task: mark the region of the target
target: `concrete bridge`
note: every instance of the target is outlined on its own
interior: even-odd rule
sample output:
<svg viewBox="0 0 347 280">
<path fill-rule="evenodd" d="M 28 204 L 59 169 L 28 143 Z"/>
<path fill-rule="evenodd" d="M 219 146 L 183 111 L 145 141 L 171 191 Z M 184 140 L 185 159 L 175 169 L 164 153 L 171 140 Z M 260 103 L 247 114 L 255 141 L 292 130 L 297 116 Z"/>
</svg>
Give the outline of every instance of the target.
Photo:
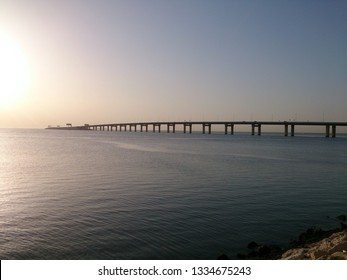
<svg viewBox="0 0 347 280">
<path fill-rule="evenodd" d="M 235 126 L 249 126 L 252 135 L 262 135 L 262 129 L 266 126 L 282 126 L 283 128 L 284 136 L 295 136 L 295 128 L 299 126 L 312 127 L 316 127 L 318 126 L 323 127 L 323 131 L 325 132 L 325 137 L 336 137 L 338 127 L 347 127 L 347 122 L 310 122 L 288 121 L 184 121 L 182 122 L 142 122 L 120 123 L 98 124 L 91 125 L 87 124 L 83 126 L 52 127 L 47 128 L 49 129 L 66 129 L 104 131 L 130 131 L 138 132 L 136 131 L 147 132 L 151 131 L 154 132 L 162 132 L 162 128 L 166 129 L 166 133 L 175 133 L 177 127 L 181 127 L 184 134 L 185 133 L 192 133 L 192 126 L 200 126 L 203 134 L 207 133 L 211 134 L 212 130 L 212 126 L 223 126 L 225 134 L 234 134 Z"/>
</svg>

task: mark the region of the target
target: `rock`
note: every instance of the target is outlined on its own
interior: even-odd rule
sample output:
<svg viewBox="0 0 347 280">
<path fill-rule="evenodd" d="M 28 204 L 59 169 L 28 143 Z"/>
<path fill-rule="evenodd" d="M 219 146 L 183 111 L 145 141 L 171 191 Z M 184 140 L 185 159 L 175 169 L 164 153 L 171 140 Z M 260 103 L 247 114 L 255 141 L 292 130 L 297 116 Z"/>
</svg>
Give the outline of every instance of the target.
<svg viewBox="0 0 347 280">
<path fill-rule="evenodd" d="M 312 259 L 313 260 L 317 259 L 321 260 L 334 259 L 340 259 L 347 260 L 347 231 L 337 232 L 332 234 L 328 237 L 321 240 L 317 242 L 305 245 L 304 247 L 291 249 L 283 253 L 281 259 L 294 260 Z"/>
</svg>

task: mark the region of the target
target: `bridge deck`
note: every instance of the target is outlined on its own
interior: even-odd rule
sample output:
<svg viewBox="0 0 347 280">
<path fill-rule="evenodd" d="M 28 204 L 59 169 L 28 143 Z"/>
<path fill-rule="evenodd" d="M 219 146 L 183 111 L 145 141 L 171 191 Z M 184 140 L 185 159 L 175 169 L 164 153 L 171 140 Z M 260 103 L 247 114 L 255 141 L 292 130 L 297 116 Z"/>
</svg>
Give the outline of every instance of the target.
<svg viewBox="0 0 347 280">
<path fill-rule="evenodd" d="M 251 132 L 253 136 L 257 130 L 257 135 L 261 135 L 261 130 L 262 126 L 284 126 L 284 135 L 288 137 L 290 127 L 290 135 L 295 136 L 295 126 L 321 126 L 325 127 L 325 137 L 336 137 L 336 127 L 347 127 L 347 122 L 318 122 L 286 121 L 179 121 L 177 122 L 138 122 L 116 123 L 95 124 L 91 125 L 87 124 L 83 126 L 71 126 L 71 125 L 64 127 L 48 127 L 48 129 L 82 130 L 87 130 L 128 131 L 136 131 L 139 126 L 142 133 L 144 130 L 148 133 L 148 126 L 152 127 L 153 132 L 161 132 L 161 126 L 166 126 L 168 134 L 169 132 L 176 133 L 176 126 L 182 126 L 184 134 L 186 133 L 188 128 L 190 134 L 192 131 L 192 126 L 201 125 L 203 134 L 207 133 L 211 134 L 212 129 L 212 125 L 224 125 L 225 129 L 225 134 L 234 134 L 234 127 L 237 125 L 247 125 L 251 126 Z"/>
</svg>

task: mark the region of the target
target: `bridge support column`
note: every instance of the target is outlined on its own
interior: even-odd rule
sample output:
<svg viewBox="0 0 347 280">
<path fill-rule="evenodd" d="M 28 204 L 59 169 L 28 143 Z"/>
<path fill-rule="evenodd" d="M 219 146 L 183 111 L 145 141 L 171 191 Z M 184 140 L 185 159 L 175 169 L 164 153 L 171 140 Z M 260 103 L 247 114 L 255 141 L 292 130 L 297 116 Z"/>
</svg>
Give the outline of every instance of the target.
<svg viewBox="0 0 347 280">
<path fill-rule="evenodd" d="M 145 128 L 147 133 L 148 131 L 148 125 L 146 124 L 140 124 L 141 133 L 142 131 L 143 133 L 143 128 Z"/>
<path fill-rule="evenodd" d="M 211 134 L 211 124 L 202 123 L 204 124 L 202 124 L 203 128 L 203 134 L 205 134 L 206 130 L 206 126 L 208 129 L 208 134 Z"/>
<path fill-rule="evenodd" d="M 172 127 L 172 132 L 175 133 L 175 124 L 167 124 L 167 133 L 170 133 L 170 127 Z"/>
<path fill-rule="evenodd" d="M 233 135 L 234 133 L 234 124 L 225 124 L 225 135 L 229 134 L 228 133 L 228 128 L 229 126 L 231 131 L 230 134 Z"/>
<path fill-rule="evenodd" d="M 328 125 L 326 125 L 326 133 L 325 137 L 327 137 L 327 139 L 330 135 L 330 126 Z"/>
<path fill-rule="evenodd" d="M 253 125 L 252 123 L 252 135 L 255 135 L 255 128 L 258 128 L 258 133 L 256 134 L 261 135 L 261 124 L 254 123 Z"/>
<path fill-rule="evenodd" d="M 284 136 L 288 136 L 288 124 L 285 124 L 284 129 Z"/>
<path fill-rule="evenodd" d="M 187 127 L 189 127 L 189 133 L 192 133 L 192 124 L 183 124 L 184 133 L 188 132 L 187 131 Z"/>
<path fill-rule="evenodd" d="M 158 127 L 158 131 L 160 134 L 161 130 L 161 125 L 159 124 L 153 124 L 153 132 L 155 132 L 156 125 Z"/>
<path fill-rule="evenodd" d="M 132 125 L 129 125 L 130 132 L 132 132 L 132 128 L 134 128 L 135 133 L 137 130 L 136 124 Z"/>
<path fill-rule="evenodd" d="M 332 137 L 335 138 L 336 136 L 336 125 L 332 125 Z"/>
<path fill-rule="evenodd" d="M 292 124 L 291 127 L 291 136 L 293 137 L 295 133 L 295 125 Z"/>
</svg>

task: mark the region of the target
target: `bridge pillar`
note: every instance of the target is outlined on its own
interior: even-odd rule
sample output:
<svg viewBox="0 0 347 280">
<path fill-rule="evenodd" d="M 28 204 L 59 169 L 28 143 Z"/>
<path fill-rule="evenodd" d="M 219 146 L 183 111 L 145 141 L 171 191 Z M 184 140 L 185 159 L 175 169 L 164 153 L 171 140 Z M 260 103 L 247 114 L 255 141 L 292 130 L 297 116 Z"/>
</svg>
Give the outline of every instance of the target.
<svg viewBox="0 0 347 280">
<path fill-rule="evenodd" d="M 133 127 L 135 132 L 137 131 L 137 125 L 135 124 L 130 124 L 129 127 L 131 133 L 132 129 Z"/>
<path fill-rule="evenodd" d="M 169 124 L 168 122 L 167 127 L 167 133 L 170 133 L 170 128 L 172 125 L 172 132 L 175 133 L 175 124 Z"/>
<path fill-rule="evenodd" d="M 335 138 L 336 136 L 336 125 L 332 125 L 332 137 Z"/>
<path fill-rule="evenodd" d="M 155 132 L 156 125 L 158 127 L 158 131 L 160 134 L 161 130 L 161 125 L 159 124 L 153 124 L 153 132 Z"/>
<path fill-rule="evenodd" d="M 258 128 L 258 133 L 256 134 L 261 135 L 261 124 L 255 123 L 253 124 L 252 125 L 252 135 L 255 135 L 255 128 Z"/>
<path fill-rule="evenodd" d="M 205 134 L 206 130 L 205 128 L 207 127 L 208 129 L 208 134 L 211 134 L 211 124 L 202 123 L 204 124 L 202 124 L 203 128 L 203 134 Z"/>
<path fill-rule="evenodd" d="M 295 133 L 295 126 L 293 123 L 291 126 L 291 136 L 293 137 Z"/>
<path fill-rule="evenodd" d="M 330 135 L 330 126 L 328 125 L 326 125 L 326 133 L 325 137 L 329 137 Z"/>
<path fill-rule="evenodd" d="M 234 133 L 234 124 L 225 124 L 225 135 L 229 134 L 228 133 L 228 128 L 229 126 L 231 131 L 230 134 L 233 135 Z"/>
<path fill-rule="evenodd" d="M 192 124 L 184 123 L 186 124 L 183 124 L 184 133 L 186 133 L 187 129 L 188 126 L 189 128 L 189 133 L 192 133 Z"/>
<path fill-rule="evenodd" d="M 288 124 L 285 124 L 284 129 L 284 136 L 288 136 Z"/>
</svg>

